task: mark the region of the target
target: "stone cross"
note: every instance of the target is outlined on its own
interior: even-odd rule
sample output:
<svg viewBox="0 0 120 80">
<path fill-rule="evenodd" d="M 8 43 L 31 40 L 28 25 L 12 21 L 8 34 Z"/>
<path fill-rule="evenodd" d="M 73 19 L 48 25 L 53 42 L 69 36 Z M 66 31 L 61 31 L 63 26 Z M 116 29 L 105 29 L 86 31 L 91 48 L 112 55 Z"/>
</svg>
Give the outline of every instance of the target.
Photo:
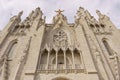
<svg viewBox="0 0 120 80">
<path fill-rule="evenodd" d="M 54 12 L 58 12 L 56 13 L 60 14 L 65 11 L 63 10 L 58 9 L 60 10 Z"/>
</svg>

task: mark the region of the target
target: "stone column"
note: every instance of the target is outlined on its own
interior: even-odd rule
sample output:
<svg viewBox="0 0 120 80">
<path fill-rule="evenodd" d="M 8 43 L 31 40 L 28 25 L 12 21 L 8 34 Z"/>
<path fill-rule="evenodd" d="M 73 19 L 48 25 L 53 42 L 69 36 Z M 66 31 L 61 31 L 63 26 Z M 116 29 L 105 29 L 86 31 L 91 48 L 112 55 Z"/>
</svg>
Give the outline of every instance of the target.
<svg viewBox="0 0 120 80">
<path fill-rule="evenodd" d="M 75 69 L 75 62 L 74 55 L 73 51 L 71 51 L 72 55 L 73 64 L 72 65 L 73 69 Z"/>
<path fill-rule="evenodd" d="M 66 51 L 64 51 L 64 69 L 66 69 Z"/>
<path fill-rule="evenodd" d="M 48 51 L 47 61 L 46 70 L 48 70 L 49 64 L 49 63 L 50 51 Z"/>
<path fill-rule="evenodd" d="M 56 51 L 56 70 L 57 70 L 58 58 L 58 51 Z"/>
<path fill-rule="evenodd" d="M 84 69 L 85 66 L 84 65 L 83 60 L 82 51 L 78 50 L 79 51 L 81 63 L 80 64 L 80 68 Z"/>
</svg>

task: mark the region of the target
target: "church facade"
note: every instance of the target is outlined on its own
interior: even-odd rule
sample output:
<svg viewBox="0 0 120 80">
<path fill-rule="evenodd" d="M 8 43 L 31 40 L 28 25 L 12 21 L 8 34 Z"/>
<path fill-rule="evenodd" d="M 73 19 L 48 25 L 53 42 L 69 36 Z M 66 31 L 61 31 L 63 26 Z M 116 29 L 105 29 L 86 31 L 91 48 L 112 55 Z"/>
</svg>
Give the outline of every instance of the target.
<svg viewBox="0 0 120 80">
<path fill-rule="evenodd" d="M 92 16 L 91 15 L 88 11 L 81 7 L 78 10 L 76 15 L 75 16 L 75 22 L 70 24 L 67 20 L 66 16 L 61 13 L 64 11 L 60 10 L 56 11 L 56 15 L 53 18 L 52 23 L 46 23 L 46 17 L 43 16 L 43 13 L 39 7 L 32 11 L 29 15 L 25 20 L 21 21 L 21 17 L 23 12 L 20 12 L 19 14 L 12 17 L 9 22 L 6 26 L 0 33 L 0 80 L 120 80 L 120 30 L 116 28 L 114 24 L 111 21 L 109 17 L 101 13 L 100 11 L 96 10 L 96 12 L 99 17 L 98 21 Z"/>
</svg>

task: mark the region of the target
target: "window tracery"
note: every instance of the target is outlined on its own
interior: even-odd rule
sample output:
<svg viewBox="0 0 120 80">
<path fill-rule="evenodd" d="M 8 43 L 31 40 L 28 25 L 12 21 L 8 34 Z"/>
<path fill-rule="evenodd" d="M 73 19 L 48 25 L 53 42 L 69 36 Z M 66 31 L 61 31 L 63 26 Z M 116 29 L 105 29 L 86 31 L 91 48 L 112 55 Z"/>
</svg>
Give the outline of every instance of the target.
<svg viewBox="0 0 120 80">
<path fill-rule="evenodd" d="M 53 35 L 53 39 L 54 45 L 59 47 L 66 46 L 68 44 L 67 39 L 68 39 L 66 33 L 64 31 L 60 30 L 58 31 Z"/>
</svg>

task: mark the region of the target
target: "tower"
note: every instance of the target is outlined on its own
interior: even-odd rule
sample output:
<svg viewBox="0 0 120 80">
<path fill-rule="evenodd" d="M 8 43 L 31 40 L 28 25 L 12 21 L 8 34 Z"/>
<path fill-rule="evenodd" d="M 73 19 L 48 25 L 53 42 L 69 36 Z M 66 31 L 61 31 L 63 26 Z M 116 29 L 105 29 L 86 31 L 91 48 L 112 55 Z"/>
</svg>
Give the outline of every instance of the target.
<svg viewBox="0 0 120 80">
<path fill-rule="evenodd" d="M 120 80 L 120 48 L 120 38 L 119 40 L 120 33 L 119 29 L 116 28 L 115 25 L 111 22 L 109 17 L 101 13 L 100 11 L 96 10 L 96 12 L 99 16 L 99 20 L 96 20 L 88 11 L 81 7 L 80 6 L 75 17 L 75 21 L 74 23 L 70 23 L 67 21 L 67 17 L 61 13 L 64 11 L 60 10 L 56 11 L 56 15 L 53 18 L 53 20 L 51 24 L 46 23 L 46 17 L 43 17 L 43 13 L 39 7 L 32 11 L 26 19 L 22 21 L 21 20 L 22 11 L 17 15 L 12 17 L 7 25 L 0 34 L 0 80 Z"/>
</svg>

